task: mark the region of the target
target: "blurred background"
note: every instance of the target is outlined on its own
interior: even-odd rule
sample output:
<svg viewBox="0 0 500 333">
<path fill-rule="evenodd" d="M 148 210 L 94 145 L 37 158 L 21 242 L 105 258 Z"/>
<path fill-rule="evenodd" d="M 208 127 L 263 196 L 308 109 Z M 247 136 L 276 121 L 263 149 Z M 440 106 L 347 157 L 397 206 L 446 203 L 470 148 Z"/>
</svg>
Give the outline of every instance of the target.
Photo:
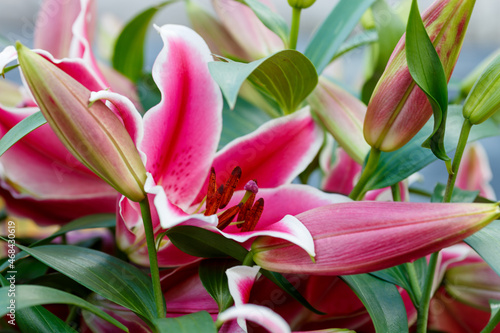
<svg viewBox="0 0 500 333">
<path fill-rule="evenodd" d="M 500 47 L 500 21 L 497 16 L 500 11 L 500 0 L 478 0 L 471 18 L 463 49 L 450 82 L 450 95 L 453 96 L 453 87 L 478 64 L 491 53 Z M 13 44 L 17 39 L 27 45 L 32 45 L 33 31 L 37 13 L 41 0 L 0 0 L 0 28 L 1 44 Z M 102 27 L 112 26 L 114 22 L 126 22 L 143 10 L 158 3 L 157 0 L 128 1 L 110 0 L 100 0 L 98 4 L 99 22 Z M 336 0 L 317 0 L 313 6 L 303 11 L 302 16 L 298 48 L 301 50 L 314 30 L 326 17 L 337 2 Z M 341 64 L 337 67 L 340 75 L 357 90 L 362 78 L 360 71 L 365 60 L 364 49 L 360 48 L 343 56 Z M 185 4 L 181 1 L 168 6 L 159 13 L 154 20 L 156 25 L 171 24 L 180 24 L 189 25 L 189 21 L 185 12 Z M 488 153 L 493 173 L 493 179 L 492 184 L 496 192 L 500 197 L 500 168 L 495 166 L 500 165 L 499 138 L 489 138 L 481 141 Z M 445 182 L 447 175 L 443 162 L 436 162 L 423 170 L 424 182 L 415 186 L 431 190 L 437 181 Z M 147 66 L 151 67 L 156 56 L 161 47 L 161 42 L 158 34 L 152 29 L 148 35 L 147 60 Z M 279 13 L 290 23 L 291 11 L 286 0 L 273 0 Z M 433 0 L 418 0 L 421 12 L 431 4 Z M 211 10 L 210 0 L 197 0 L 199 4 Z M 397 4 L 398 0 L 386 0 L 391 4 Z"/>
</svg>

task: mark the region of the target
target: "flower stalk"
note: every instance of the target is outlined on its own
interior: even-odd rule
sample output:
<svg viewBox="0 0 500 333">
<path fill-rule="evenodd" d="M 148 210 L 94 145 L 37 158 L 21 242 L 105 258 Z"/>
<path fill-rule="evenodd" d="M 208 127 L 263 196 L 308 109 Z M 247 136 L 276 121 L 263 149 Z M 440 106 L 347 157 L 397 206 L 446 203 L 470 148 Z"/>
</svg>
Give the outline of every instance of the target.
<svg viewBox="0 0 500 333">
<path fill-rule="evenodd" d="M 377 165 L 380 158 L 381 150 L 372 147 L 366 164 L 363 170 L 360 178 L 356 185 L 350 194 L 349 197 L 354 200 L 361 200 L 366 192 L 365 187 L 366 184 L 375 170 L 376 170 Z"/>
</svg>

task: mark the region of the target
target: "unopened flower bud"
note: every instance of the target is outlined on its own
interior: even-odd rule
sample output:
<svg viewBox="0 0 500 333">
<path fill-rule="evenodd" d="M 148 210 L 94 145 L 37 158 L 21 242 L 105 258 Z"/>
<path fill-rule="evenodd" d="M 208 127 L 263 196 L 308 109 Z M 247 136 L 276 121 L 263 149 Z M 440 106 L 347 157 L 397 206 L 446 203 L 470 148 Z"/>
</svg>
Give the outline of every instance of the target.
<svg viewBox="0 0 500 333">
<path fill-rule="evenodd" d="M 475 83 L 464 104 L 463 111 L 463 116 L 469 120 L 471 124 L 479 124 L 483 122 L 500 109 L 500 56 L 497 56 L 487 67 Z"/>
<path fill-rule="evenodd" d="M 146 178 L 146 170 L 132 139 L 121 121 L 114 112 L 99 100 L 89 105 L 91 91 L 46 59 L 17 42 L 17 50 L 20 65 L 27 83 L 36 101 L 48 123 L 64 145 L 78 160 L 119 192 L 134 201 L 141 201 L 145 198 L 144 185 Z"/>
<path fill-rule="evenodd" d="M 301 9 L 307 8 L 311 6 L 315 3 L 316 0 L 288 0 L 289 5 L 294 8 Z"/>
</svg>

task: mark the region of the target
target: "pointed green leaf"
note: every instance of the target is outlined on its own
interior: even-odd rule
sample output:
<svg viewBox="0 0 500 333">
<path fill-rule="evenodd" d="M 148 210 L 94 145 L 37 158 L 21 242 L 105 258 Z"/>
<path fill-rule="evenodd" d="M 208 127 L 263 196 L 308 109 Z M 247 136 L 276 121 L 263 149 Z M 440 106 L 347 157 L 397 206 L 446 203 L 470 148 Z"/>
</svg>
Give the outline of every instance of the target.
<svg viewBox="0 0 500 333">
<path fill-rule="evenodd" d="M 396 332 L 401 333 L 408 332 L 408 322 L 405 307 L 402 299 L 395 285 L 381 280 L 368 274 L 341 276 L 342 280 L 348 284 L 364 304 L 372 319 L 376 332 Z"/>
<path fill-rule="evenodd" d="M 29 308 L 25 308 L 16 312 L 16 323 L 21 331 L 24 332 L 51 333 L 57 332 L 60 333 L 76 333 L 77 331 L 42 306 L 34 306 Z"/>
<path fill-rule="evenodd" d="M 316 32 L 309 43 L 304 53 L 306 57 L 310 59 L 317 71 L 317 73 L 321 73 L 325 69 L 337 52 L 342 44 L 352 31 L 357 24 L 364 12 L 372 5 L 375 0 L 359 0 L 355 1 L 349 0 L 340 0 Z"/>
<path fill-rule="evenodd" d="M 274 12 L 267 6 L 261 2 L 257 0 L 240 0 L 245 4 L 252 9 L 252 10 L 263 24 L 281 38 L 285 45 L 285 48 L 288 48 L 289 36 L 290 32 L 287 24 L 283 18 L 278 14 Z"/>
<path fill-rule="evenodd" d="M 217 303 L 219 309 L 219 313 L 222 312 L 228 308 L 233 304 L 233 299 L 230 293 L 228 285 L 228 279 L 226 274 L 226 270 L 238 264 L 238 262 L 230 259 L 210 259 L 201 261 L 199 268 L 199 276 L 202 283 L 206 290 Z"/>
<path fill-rule="evenodd" d="M 97 307 L 86 301 L 78 297 L 63 291 L 42 286 L 28 285 L 20 285 L 16 287 L 15 305 L 16 310 L 20 310 L 38 305 L 49 304 L 69 304 L 74 305 L 91 312 L 124 331 L 128 333 L 128 329 L 115 319 Z M 11 297 L 7 296 L 10 287 L 4 287 L 0 289 L 0 295 L 3 295 L 0 299 L 0 317 L 2 317 L 8 313 L 10 304 Z"/>
<path fill-rule="evenodd" d="M 166 233 L 166 235 L 173 244 L 182 251 L 193 256 L 208 258 L 219 258 L 232 257 L 242 262 L 248 253 L 246 249 L 238 243 L 219 234 L 202 228 L 191 226 L 177 226 L 169 229 Z"/>
<path fill-rule="evenodd" d="M 365 186 L 365 190 L 377 189 L 390 186 L 403 180 L 432 162 L 436 160 L 435 155 L 428 149 L 421 147 L 421 143 L 432 131 L 432 120 L 430 120 L 414 138 L 404 146 L 396 151 L 387 153 L 382 152 L 376 169 Z M 445 148 L 450 151 L 456 148 L 463 121 L 462 111 L 460 106 L 450 106 L 447 119 L 447 131 L 445 139 Z M 487 137 L 500 135 L 500 126 L 495 124 L 493 121 L 488 120 L 481 124 L 473 127 L 468 141 L 470 142 Z"/>
<path fill-rule="evenodd" d="M 183 316 L 174 318 L 164 318 L 155 320 L 155 325 L 158 329 L 158 333 L 194 333 L 192 332 L 201 333 L 217 333 L 217 329 L 213 320 L 209 313 L 205 311 L 198 312 Z"/>
<path fill-rule="evenodd" d="M 230 107 L 234 108 L 242 84 L 248 79 L 260 90 L 272 97 L 280 106 L 286 114 L 294 112 L 302 102 L 313 90 L 316 86 L 318 81 L 318 76 L 314 67 L 311 63 L 304 55 L 297 51 L 293 50 L 283 50 L 267 57 L 247 64 L 228 60 L 227 62 L 213 62 L 209 63 L 209 69 L 212 76 L 220 87 Z"/>
<path fill-rule="evenodd" d="M 31 115 L 20 122 L 10 129 L 0 140 L 0 156 L 4 154 L 10 147 L 20 140 L 25 136 L 37 128 L 43 125 L 47 122 L 42 113 L 40 111 Z"/>
<path fill-rule="evenodd" d="M 468 237 L 464 241 L 476 251 L 488 264 L 500 277 L 500 221 L 496 220 L 498 221 L 494 221 L 487 226 Z"/>
<path fill-rule="evenodd" d="M 114 227 L 116 224 L 116 216 L 113 214 L 93 214 L 76 219 L 63 226 L 57 231 L 47 238 L 43 239 L 31 244 L 30 247 L 38 246 L 49 242 L 55 238 L 65 234 L 71 231 L 86 229 L 97 228 L 105 228 Z"/>
<path fill-rule="evenodd" d="M 33 248 L 24 247 L 18 244 L 18 247 L 52 268 L 60 272 L 100 295 L 141 315 L 147 319 L 152 320 L 158 317 L 153 297 L 151 281 L 143 272 L 134 266 L 107 254 L 86 248 L 67 245 L 46 245 Z"/>
<path fill-rule="evenodd" d="M 146 34 L 151 25 L 151 21 L 158 11 L 167 5 L 175 2 L 178 0 L 172 0 L 163 2 L 155 6 L 149 8 L 140 13 L 127 23 L 118 37 L 115 44 L 112 59 L 113 68 L 120 72 L 134 82 L 136 82 L 141 78 L 144 64 L 144 49 Z"/>
<path fill-rule="evenodd" d="M 409 70 L 411 75 L 416 83 L 427 96 L 432 107 L 434 116 L 434 128 L 432 133 L 422 146 L 431 149 L 434 154 L 440 159 L 446 161 L 450 160 L 446 153 L 444 145 L 444 139 L 447 113 L 448 101 L 447 79 L 440 59 L 426 31 L 421 18 L 416 0 L 413 0 L 408 22 L 406 36 L 406 56 Z"/>
</svg>

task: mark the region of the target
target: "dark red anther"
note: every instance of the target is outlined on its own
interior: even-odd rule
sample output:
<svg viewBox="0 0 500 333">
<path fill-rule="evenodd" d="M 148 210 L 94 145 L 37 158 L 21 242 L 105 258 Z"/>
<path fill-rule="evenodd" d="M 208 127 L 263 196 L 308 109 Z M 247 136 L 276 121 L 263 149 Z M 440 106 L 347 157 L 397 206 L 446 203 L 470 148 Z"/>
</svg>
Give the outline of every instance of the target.
<svg viewBox="0 0 500 333">
<path fill-rule="evenodd" d="M 233 195 L 237 185 L 240 179 L 242 174 L 242 169 L 238 166 L 233 169 L 233 170 L 225 185 L 225 190 L 222 196 L 221 201 L 219 208 L 220 209 L 221 209 L 225 208 L 231 199 Z"/>
<path fill-rule="evenodd" d="M 251 209 L 246 215 L 246 219 L 241 229 L 242 232 L 250 231 L 254 230 L 263 212 L 264 206 L 264 199 L 260 197 L 255 203 Z"/>
<path fill-rule="evenodd" d="M 243 205 L 240 210 L 239 214 L 237 218 L 237 221 L 245 221 L 247 220 L 246 216 L 250 211 L 254 202 L 256 195 L 255 193 L 251 193 L 247 200 Z M 240 228 L 242 227 L 244 223 L 240 223 L 242 224 L 238 224 L 237 227 Z"/>
<path fill-rule="evenodd" d="M 239 212 L 242 205 L 241 203 L 236 206 L 230 208 L 223 213 L 219 216 L 219 221 L 217 227 L 218 229 L 222 230 L 228 226 Z"/>
<path fill-rule="evenodd" d="M 216 213 L 220 204 L 221 199 L 224 191 L 224 185 L 221 185 L 215 193 L 214 197 L 213 197 L 211 202 L 207 202 L 206 209 L 204 215 L 207 216 L 212 215 Z"/>
<path fill-rule="evenodd" d="M 216 176 L 215 169 L 212 167 L 211 169 L 208 186 L 207 193 L 206 204 L 207 210 L 212 203 L 215 196 L 216 190 Z"/>
</svg>

